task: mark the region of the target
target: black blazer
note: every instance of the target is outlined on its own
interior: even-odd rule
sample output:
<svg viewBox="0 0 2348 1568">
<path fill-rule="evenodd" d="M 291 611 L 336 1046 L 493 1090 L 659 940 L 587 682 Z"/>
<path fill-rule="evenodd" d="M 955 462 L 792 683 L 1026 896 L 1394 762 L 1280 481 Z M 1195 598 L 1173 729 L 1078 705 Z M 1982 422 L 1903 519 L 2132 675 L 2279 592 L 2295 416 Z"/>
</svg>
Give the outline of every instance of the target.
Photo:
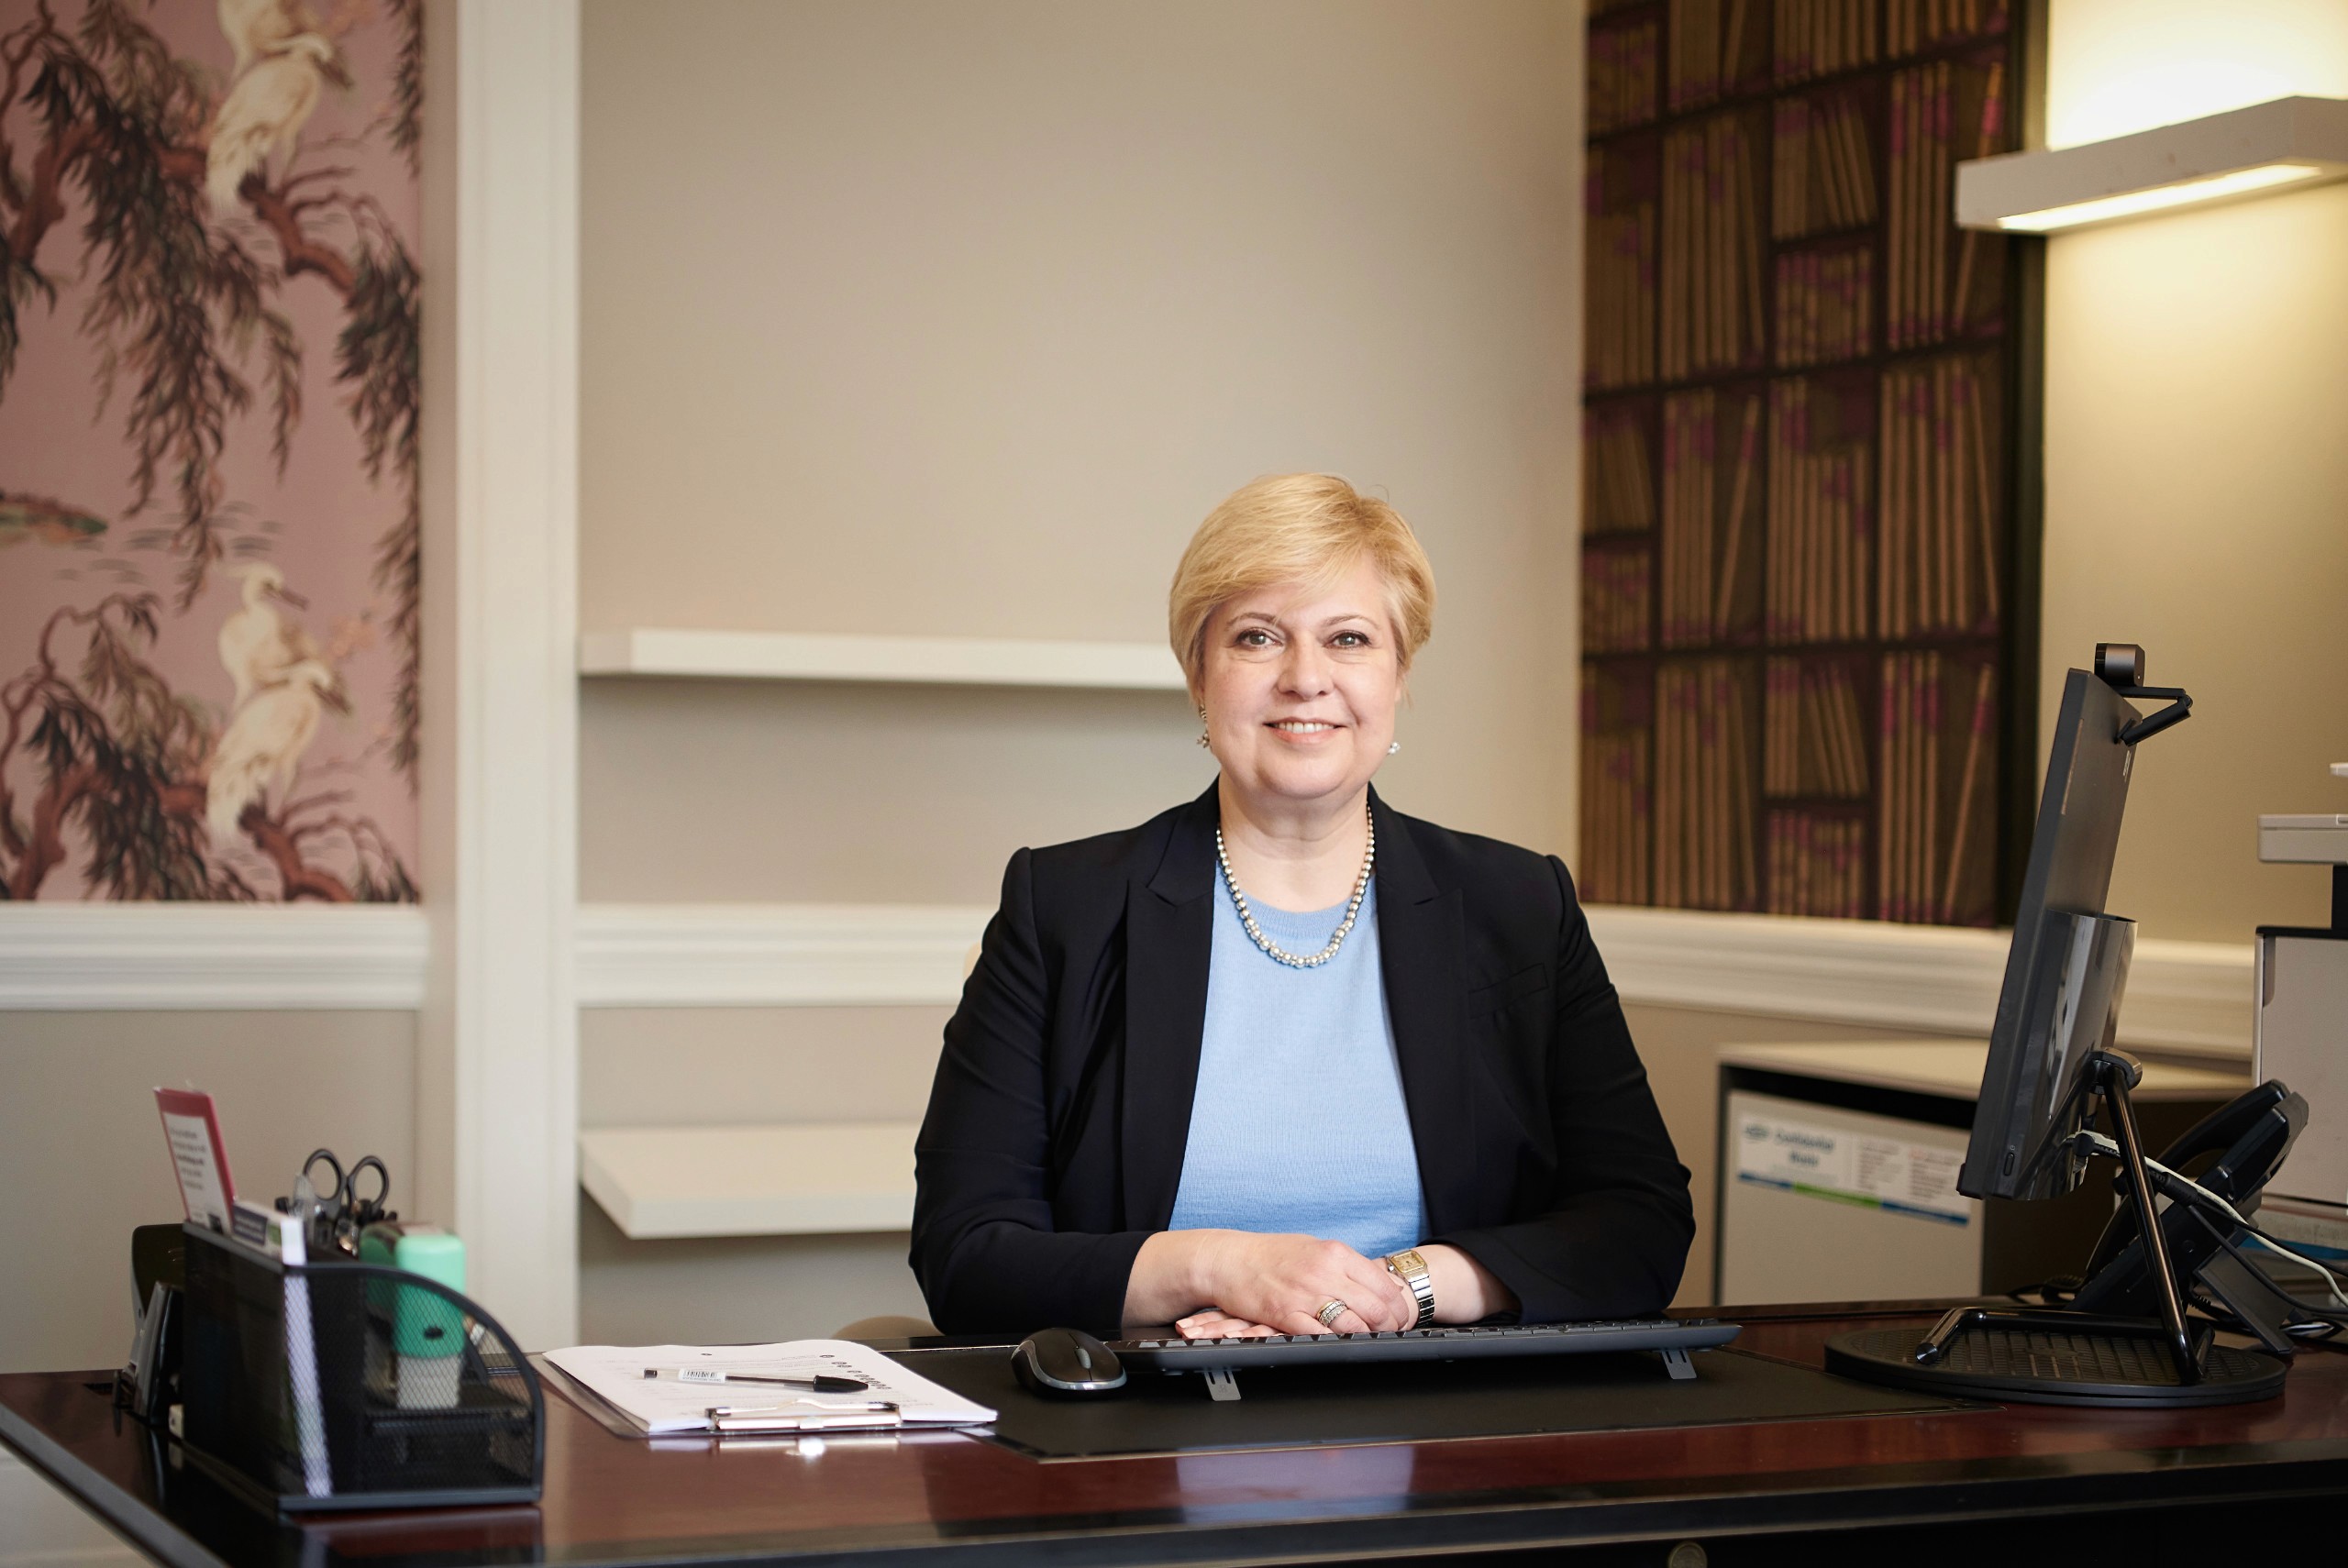
<svg viewBox="0 0 2348 1568">
<path fill-rule="evenodd" d="M 1132 830 L 1013 855 L 977 964 L 950 1023 L 919 1141 L 911 1260 L 941 1331 L 1023 1333 L 1049 1324 L 1115 1330 L 1136 1252 L 1169 1221 L 1184 1160 L 1202 1044 L 1212 936 L 1216 790 Z M 1518 1295 L 1526 1321 L 1651 1316 L 1674 1294 L 1694 1230 L 1689 1188 L 1565 867 L 1557 859 L 1396 814 L 1372 792 L 1383 980 L 1432 1235 L 1473 1255 Z"/>
</svg>

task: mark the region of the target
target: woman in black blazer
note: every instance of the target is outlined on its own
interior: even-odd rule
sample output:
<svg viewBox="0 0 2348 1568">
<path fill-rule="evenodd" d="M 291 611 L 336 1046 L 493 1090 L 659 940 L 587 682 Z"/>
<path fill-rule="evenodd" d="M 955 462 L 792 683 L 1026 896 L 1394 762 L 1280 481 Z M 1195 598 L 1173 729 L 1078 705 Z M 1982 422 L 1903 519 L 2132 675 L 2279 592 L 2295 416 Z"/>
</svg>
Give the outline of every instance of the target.
<svg viewBox="0 0 2348 1568">
<path fill-rule="evenodd" d="M 1653 1316 L 1676 1289 L 1694 1226 L 1687 1185 L 1565 867 L 1555 858 L 1398 814 L 1368 785 L 1389 752 L 1404 675 L 1432 625 L 1432 572 L 1400 515 L 1329 475 L 1260 480 L 1229 498 L 1202 526 L 1175 577 L 1170 629 L 1222 774 L 1203 795 L 1133 830 L 1015 855 L 943 1052 L 918 1148 L 912 1262 L 941 1331 L 1021 1333 L 1055 1323 L 1101 1331 L 1175 1321 L 1191 1335 L 1382 1331 L 1513 1315 L 1528 1321 Z"/>
</svg>

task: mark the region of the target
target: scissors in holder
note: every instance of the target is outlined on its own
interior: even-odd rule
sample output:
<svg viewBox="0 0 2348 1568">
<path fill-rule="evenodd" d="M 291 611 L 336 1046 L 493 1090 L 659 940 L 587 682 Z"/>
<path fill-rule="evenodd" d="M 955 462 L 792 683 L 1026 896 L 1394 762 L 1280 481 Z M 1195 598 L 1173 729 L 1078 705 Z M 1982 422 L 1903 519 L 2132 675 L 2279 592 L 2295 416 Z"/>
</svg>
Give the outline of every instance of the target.
<svg viewBox="0 0 2348 1568">
<path fill-rule="evenodd" d="M 311 1154 L 304 1165 L 292 1204 L 300 1209 L 310 1247 L 319 1253 L 330 1247 L 349 1256 L 357 1256 L 359 1232 L 370 1224 L 396 1217 L 385 1207 L 390 1186 L 387 1168 L 378 1156 L 368 1154 L 354 1162 L 347 1171 L 334 1152 L 321 1147 Z M 374 1179 L 371 1194 L 360 1195 L 361 1176 L 371 1170 Z M 312 1177 L 321 1165 L 331 1176 L 330 1185 L 320 1187 Z"/>
</svg>

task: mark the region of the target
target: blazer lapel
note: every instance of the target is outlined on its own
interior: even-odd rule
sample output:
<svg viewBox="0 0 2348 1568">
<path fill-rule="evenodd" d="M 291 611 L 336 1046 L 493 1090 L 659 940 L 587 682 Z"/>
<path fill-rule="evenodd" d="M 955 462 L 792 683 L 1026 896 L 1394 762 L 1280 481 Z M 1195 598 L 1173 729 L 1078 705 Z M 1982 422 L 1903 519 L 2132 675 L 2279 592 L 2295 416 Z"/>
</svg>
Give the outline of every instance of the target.
<svg viewBox="0 0 2348 1568">
<path fill-rule="evenodd" d="M 1378 921 L 1387 1002 L 1432 1233 L 1457 1228 L 1474 1209 L 1478 1150 L 1468 1081 L 1460 1052 L 1465 1022 L 1464 924 L 1461 892 L 1436 887 L 1408 832 L 1406 823 L 1372 791 L 1370 807 L 1377 837 Z"/>
<path fill-rule="evenodd" d="M 1180 1178 L 1200 1063 L 1211 955 L 1216 786 L 1212 785 L 1175 823 L 1161 863 L 1149 880 L 1128 885 L 1125 961 L 1126 1038 L 1121 1121 L 1124 1225 L 1132 1230 L 1163 1231 L 1170 1220 Z"/>
</svg>

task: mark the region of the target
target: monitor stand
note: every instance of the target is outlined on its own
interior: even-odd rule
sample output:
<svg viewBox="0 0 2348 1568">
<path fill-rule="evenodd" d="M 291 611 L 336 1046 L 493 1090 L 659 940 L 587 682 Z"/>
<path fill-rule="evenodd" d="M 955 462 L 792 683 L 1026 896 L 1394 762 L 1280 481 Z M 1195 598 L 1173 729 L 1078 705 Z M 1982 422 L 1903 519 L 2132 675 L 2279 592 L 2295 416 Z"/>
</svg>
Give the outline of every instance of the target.
<svg viewBox="0 0 2348 1568">
<path fill-rule="evenodd" d="M 2128 1090 L 2141 1078 L 2141 1066 L 2126 1054 L 2107 1049 L 2092 1053 L 2081 1066 L 2084 1084 L 2108 1106 L 2158 1314 L 2156 1319 L 2104 1316 L 2058 1309 L 1958 1308 L 1947 1313 L 1920 1342 L 1912 1329 L 1862 1331 L 1838 1335 L 1826 1345 L 1826 1370 L 1866 1381 L 2004 1402 L 2160 1408 L 2248 1402 L 2279 1394 L 2287 1364 L 2279 1355 L 2215 1344 L 2206 1325 L 2188 1325 L 2165 1231 L 2157 1217 L 2143 1145 Z"/>
</svg>

